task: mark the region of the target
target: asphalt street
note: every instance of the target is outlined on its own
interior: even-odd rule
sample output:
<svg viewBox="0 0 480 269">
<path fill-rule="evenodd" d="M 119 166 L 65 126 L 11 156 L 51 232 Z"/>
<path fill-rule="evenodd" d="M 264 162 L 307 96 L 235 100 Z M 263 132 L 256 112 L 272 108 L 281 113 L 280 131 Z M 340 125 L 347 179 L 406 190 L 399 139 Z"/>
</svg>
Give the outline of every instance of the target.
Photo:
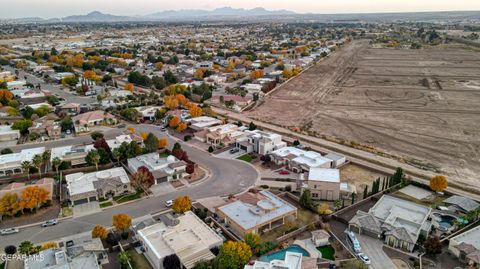
<svg viewBox="0 0 480 269">
<path fill-rule="evenodd" d="M 132 218 L 136 218 L 165 209 L 164 205 L 165 201 L 181 196 L 188 195 L 193 199 L 205 198 L 213 196 L 226 196 L 244 191 L 254 184 L 259 176 L 255 168 L 249 164 L 245 162 L 237 160 L 217 158 L 210 154 L 189 145 L 184 142 L 180 141 L 183 149 L 187 152 L 190 159 L 210 171 L 210 178 L 202 183 L 170 193 L 137 201 L 132 203 L 121 205 L 106 209 L 101 212 L 76 218 L 68 219 L 60 222 L 55 226 L 44 228 L 39 226 L 22 229 L 16 234 L 0 237 L 0 250 L 9 245 L 17 245 L 24 240 L 28 240 L 37 243 L 45 242 L 80 233 L 91 231 L 95 225 L 111 226 L 112 222 L 112 216 L 116 214 L 123 213 L 129 214 Z M 151 132 L 160 137 L 167 137 L 166 133 L 161 131 L 158 126 L 148 125 L 135 125 L 138 132 L 142 131 Z M 169 147 L 171 147 L 175 141 L 169 136 Z M 64 141 L 60 140 L 56 143 L 64 143 Z"/>
</svg>

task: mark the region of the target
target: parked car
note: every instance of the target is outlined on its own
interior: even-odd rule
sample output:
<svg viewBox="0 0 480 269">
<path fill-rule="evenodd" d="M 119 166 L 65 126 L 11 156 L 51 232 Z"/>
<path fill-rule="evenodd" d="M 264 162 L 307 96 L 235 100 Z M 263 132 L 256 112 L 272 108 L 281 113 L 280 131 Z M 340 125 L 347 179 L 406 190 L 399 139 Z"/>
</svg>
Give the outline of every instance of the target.
<svg viewBox="0 0 480 269">
<path fill-rule="evenodd" d="M 16 233 L 20 232 L 19 231 L 19 229 L 17 228 L 8 228 L 0 230 L 0 234 L 3 235 L 8 235 Z"/>
<path fill-rule="evenodd" d="M 238 148 L 232 148 L 234 149 L 230 149 L 230 154 L 232 154 L 236 153 L 240 151 Z"/>
<path fill-rule="evenodd" d="M 70 135 L 71 134 L 71 130 L 69 129 L 67 129 L 66 132 L 67 135 Z"/>
<path fill-rule="evenodd" d="M 52 220 L 48 220 L 41 225 L 43 227 L 47 227 L 56 225 L 58 223 L 56 219 L 50 219 Z"/>
<path fill-rule="evenodd" d="M 173 200 L 168 200 L 165 202 L 165 206 L 167 207 L 171 207 L 173 204 Z"/>
<path fill-rule="evenodd" d="M 365 264 L 367 265 L 371 264 L 371 262 L 367 255 L 366 255 L 363 253 L 358 253 L 358 255 L 357 255 L 360 260 Z"/>
<path fill-rule="evenodd" d="M 288 175 L 291 173 L 287 170 L 282 170 L 278 172 L 280 173 L 278 174 L 284 175 Z"/>
</svg>

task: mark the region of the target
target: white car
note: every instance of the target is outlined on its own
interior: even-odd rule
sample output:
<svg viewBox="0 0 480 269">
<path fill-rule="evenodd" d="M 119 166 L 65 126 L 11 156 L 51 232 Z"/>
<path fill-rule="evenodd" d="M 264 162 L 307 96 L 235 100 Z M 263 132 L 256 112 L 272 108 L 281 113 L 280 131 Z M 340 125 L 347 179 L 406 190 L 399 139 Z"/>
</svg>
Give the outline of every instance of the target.
<svg viewBox="0 0 480 269">
<path fill-rule="evenodd" d="M 371 262 L 367 255 L 366 255 L 363 253 L 358 253 L 357 257 L 358 255 L 358 257 L 364 264 L 369 265 L 371 264 Z"/>
<path fill-rule="evenodd" d="M 57 220 L 55 219 L 50 219 L 52 220 L 48 220 L 41 225 L 42 227 L 46 227 L 53 226 L 57 224 Z"/>
<path fill-rule="evenodd" d="M 8 235 L 16 233 L 20 232 L 19 231 L 19 229 L 17 228 L 8 228 L 0 230 L 0 234 L 3 235 Z"/>
<path fill-rule="evenodd" d="M 173 200 L 169 200 L 165 202 L 165 206 L 167 207 L 171 207 L 173 204 Z"/>
</svg>

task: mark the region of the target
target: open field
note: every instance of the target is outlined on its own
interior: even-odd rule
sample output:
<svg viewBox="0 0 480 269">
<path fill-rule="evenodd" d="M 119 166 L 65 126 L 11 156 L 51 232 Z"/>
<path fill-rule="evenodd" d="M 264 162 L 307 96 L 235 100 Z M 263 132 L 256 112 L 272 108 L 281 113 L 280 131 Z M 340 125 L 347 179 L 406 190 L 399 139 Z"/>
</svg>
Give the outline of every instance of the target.
<svg viewBox="0 0 480 269">
<path fill-rule="evenodd" d="M 417 50 L 372 49 L 367 41 L 361 40 L 352 42 L 289 82 L 267 97 L 263 105 L 246 114 L 253 119 L 268 122 L 307 134 L 312 135 L 386 155 L 393 155 L 415 166 L 446 175 L 452 180 L 475 186 L 480 168 L 480 54 L 468 50 L 441 48 Z"/>
</svg>

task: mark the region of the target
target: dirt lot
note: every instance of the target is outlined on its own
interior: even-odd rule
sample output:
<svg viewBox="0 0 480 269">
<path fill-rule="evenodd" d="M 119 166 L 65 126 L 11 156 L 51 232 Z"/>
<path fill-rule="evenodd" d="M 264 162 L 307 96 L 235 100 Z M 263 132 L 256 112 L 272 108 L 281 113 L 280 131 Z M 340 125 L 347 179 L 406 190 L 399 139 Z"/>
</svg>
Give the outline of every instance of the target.
<svg viewBox="0 0 480 269">
<path fill-rule="evenodd" d="M 410 164 L 443 174 L 457 181 L 475 186 L 480 167 L 480 54 L 469 50 L 443 48 L 415 50 L 377 49 L 371 48 L 368 41 L 353 41 L 326 59 L 283 86 L 266 98 L 264 104 L 247 113 L 249 117 L 299 131 L 308 134 L 386 154 L 391 154 L 401 158 Z M 289 108 L 290 113 L 284 108 Z"/>
<path fill-rule="evenodd" d="M 378 178 L 382 179 L 388 175 L 383 174 L 375 172 L 354 164 L 348 164 L 340 168 L 340 177 L 342 182 L 348 182 L 349 185 L 353 185 L 358 193 L 362 193 L 364 188 L 367 184 L 371 190 L 371 183 Z"/>
</svg>

